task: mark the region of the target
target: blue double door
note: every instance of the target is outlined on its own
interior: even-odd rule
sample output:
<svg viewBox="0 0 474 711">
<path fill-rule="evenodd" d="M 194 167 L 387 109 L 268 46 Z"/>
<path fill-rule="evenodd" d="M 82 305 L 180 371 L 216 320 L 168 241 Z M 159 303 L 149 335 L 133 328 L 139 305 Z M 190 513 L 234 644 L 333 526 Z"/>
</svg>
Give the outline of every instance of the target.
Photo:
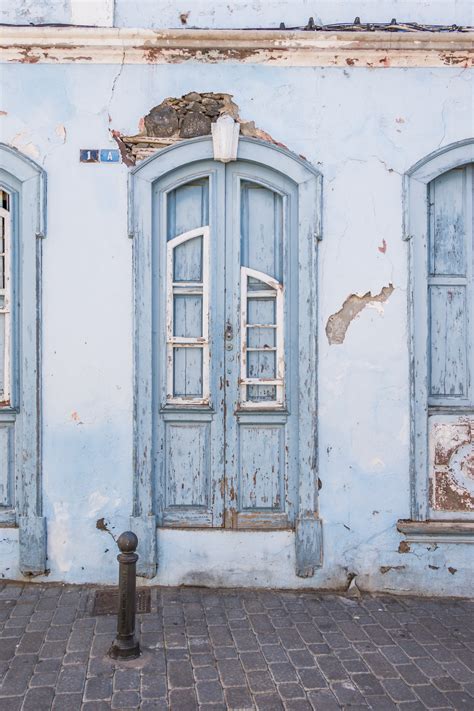
<svg viewBox="0 0 474 711">
<path fill-rule="evenodd" d="M 298 394 L 299 388 L 298 337 L 305 325 L 298 301 L 298 281 L 304 274 L 304 265 L 299 264 L 297 191 L 295 185 L 282 174 L 245 161 L 225 165 L 211 161 L 199 161 L 166 175 L 155 184 L 153 197 L 153 396 L 154 464 L 159 525 L 169 527 L 221 527 L 241 529 L 286 529 L 294 526 L 298 481 Z"/>
</svg>

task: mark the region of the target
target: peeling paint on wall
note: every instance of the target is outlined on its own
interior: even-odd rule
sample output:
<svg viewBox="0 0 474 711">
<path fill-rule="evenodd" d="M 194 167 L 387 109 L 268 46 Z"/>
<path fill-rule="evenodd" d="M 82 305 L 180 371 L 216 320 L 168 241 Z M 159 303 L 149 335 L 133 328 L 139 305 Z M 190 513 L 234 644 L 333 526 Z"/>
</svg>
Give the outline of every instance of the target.
<svg viewBox="0 0 474 711">
<path fill-rule="evenodd" d="M 457 417 L 443 420 L 438 415 L 432 423 L 430 436 L 431 446 L 431 461 L 430 502 L 432 509 L 440 511 L 474 511 L 474 420 L 464 417 Z"/>
<path fill-rule="evenodd" d="M 330 345 L 341 344 L 344 342 L 345 336 L 350 324 L 363 309 L 370 304 L 384 303 L 394 291 L 393 284 L 383 287 L 379 294 L 372 296 L 371 290 L 362 296 L 355 294 L 350 295 L 345 301 L 342 308 L 337 312 L 329 317 L 326 327 L 326 334 Z"/>
</svg>

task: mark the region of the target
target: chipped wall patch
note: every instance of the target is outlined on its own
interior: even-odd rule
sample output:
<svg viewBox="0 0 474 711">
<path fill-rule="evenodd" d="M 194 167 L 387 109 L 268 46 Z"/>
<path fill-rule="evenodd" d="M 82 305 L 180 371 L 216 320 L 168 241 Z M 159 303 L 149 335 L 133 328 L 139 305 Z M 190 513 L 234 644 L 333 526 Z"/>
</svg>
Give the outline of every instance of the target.
<svg viewBox="0 0 474 711">
<path fill-rule="evenodd" d="M 464 417 L 451 418 L 447 420 L 440 417 L 432 417 L 430 429 L 430 504 L 434 511 L 474 511 L 474 420 Z"/>
<path fill-rule="evenodd" d="M 124 163 L 129 167 L 161 150 L 183 140 L 205 135 L 211 135 L 211 126 L 221 115 L 230 115 L 240 126 L 240 132 L 242 136 L 257 138 L 282 146 L 267 133 L 257 127 L 253 121 L 248 121 L 239 117 L 239 107 L 232 99 L 232 94 L 222 93 L 192 91 L 180 97 L 169 97 L 153 108 L 139 121 L 139 134 L 130 136 L 122 135 L 120 131 L 112 129 L 111 134 L 118 146 Z"/>
<path fill-rule="evenodd" d="M 373 296 L 370 291 L 362 296 L 355 294 L 350 295 L 345 301 L 341 309 L 337 312 L 329 317 L 326 326 L 326 334 L 330 345 L 339 344 L 343 344 L 347 330 L 350 324 L 354 319 L 366 306 L 379 304 L 385 302 L 395 290 L 392 283 L 387 286 L 383 287 L 380 293 Z"/>
</svg>

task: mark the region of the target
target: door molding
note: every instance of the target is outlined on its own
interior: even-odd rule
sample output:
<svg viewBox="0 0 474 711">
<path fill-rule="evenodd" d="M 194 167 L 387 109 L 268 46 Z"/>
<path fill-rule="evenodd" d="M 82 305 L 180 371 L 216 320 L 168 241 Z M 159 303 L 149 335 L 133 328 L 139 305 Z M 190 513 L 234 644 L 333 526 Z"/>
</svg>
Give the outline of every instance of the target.
<svg viewBox="0 0 474 711">
<path fill-rule="evenodd" d="M 15 430 L 10 441 L 15 451 L 11 456 L 15 477 L 14 505 L 10 511 L 0 511 L 0 525 L 19 525 L 19 565 L 21 573 L 26 576 L 45 574 L 47 561 L 46 536 L 46 521 L 42 511 L 42 481 L 41 422 L 42 414 L 41 381 L 41 268 L 42 240 L 45 236 L 46 202 L 46 175 L 43 169 L 32 160 L 6 144 L 0 143 L 0 186 L 11 194 L 14 251 L 12 260 L 14 301 L 18 305 L 12 321 L 13 358 L 12 367 L 12 396 L 9 406 L 0 408 L 0 423 Z"/>
<path fill-rule="evenodd" d="M 429 183 L 439 176 L 453 169 L 474 161 L 474 138 L 469 138 L 445 146 L 424 157 L 408 170 L 404 177 L 404 220 L 403 239 L 409 243 L 408 257 L 409 263 L 409 361 L 411 390 L 410 397 L 410 428 L 411 518 L 415 521 L 425 521 L 429 514 L 429 482 L 428 459 L 429 454 L 428 427 L 428 305 L 426 289 L 428 268 L 427 263 L 427 250 L 429 229 L 428 190 Z"/>
<path fill-rule="evenodd" d="M 205 160 L 213 160 L 212 138 L 198 137 L 162 150 L 142 163 L 129 175 L 129 234 L 133 239 L 134 347 L 134 458 L 132 528 L 139 537 L 139 575 L 150 578 L 156 574 L 157 563 L 155 481 L 153 470 L 153 413 L 150 405 L 153 395 L 152 281 L 153 187 L 156 181 L 175 169 Z M 303 159 L 284 148 L 256 139 L 241 137 L 239 141 L 238 160 L 259 164 L 282 174 L 295 183 L 298 191 L 298 234 L 300 254 L 299 268 L 305 267 L 307 278 L 300 279 L 299 296 L 302 313 L 300 317 L 312 326 L 304 331 L 305 337 L 299 344 L 299 364 L 305 378 L 299 390 L 300 435 L 298 497 L 298 511 L 296 523 L 296 574 L 302 577 L 313 576 L 316 567 L 322 565 L 322 545 L 321 522 L 318 515 L 317 402 L 317 244 L 321 237 L 322 175 Z"/>
</svg>

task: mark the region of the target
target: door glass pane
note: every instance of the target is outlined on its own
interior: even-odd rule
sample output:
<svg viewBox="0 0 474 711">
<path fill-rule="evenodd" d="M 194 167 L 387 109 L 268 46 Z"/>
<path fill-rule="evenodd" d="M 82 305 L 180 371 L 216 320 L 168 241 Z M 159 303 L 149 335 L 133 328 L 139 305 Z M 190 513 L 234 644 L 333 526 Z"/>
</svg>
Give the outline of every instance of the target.
<svg viewBox="0 0 474 711">
<path fill-rule="evenodd" d="M 168 240 L 193 229 L 209 224 L 208 189 L 208 178 L 203 179 L 187 183 L 177 188 L 167 195 L 167 236 Z"/>
<path fill-rule="evenodd" d="M 274 379 L 276 376 L 275 368 L 276 362 L 276 355 L 275 351 L 247 351 L 247 377 L 252 378 L 257 378 Z"/>
<path fill-rule="evenodd" d="M 202 282 L 202 276 L 203 240 L 202 235 L 188 240 L 179 245 L 174 248 L 173 279 L 176 282 L 184 281 L 195 282 Z"/>
<path fill-rule="evenodd" d="M 431 218 L 430 241 L 430 275 L 465 275 L 466 271 L 465 244 L 466 240 L 467 226 L 466 222 L 468 213 L 467 206 L 468 197 L 467 190 L 467 168 L 462 168 L 449 171 L 435 179 L 430 186 L 430 202 Z"/>
<path fill-rule="evenodd" d="M 242 265 L 266 274 L 282 282 L 283 246 L 283 200 L 281 195 L 262 185 L 247 181 L 242 183 L 241 194 L 241 243 Z"/>
<path fill-rule="evenodd" d="M 184 347 L 174 347 L 173 352 L 174 388 L 173 397 L 190 398 L 201 398 L 203 393 L 202 382 L 202 348 Z"/>
<path fill-rule="evenodd" d="M 247 323 L 250 324 L 273 325 L 275 324 L 275 298 L 266 299 L 268 298 L 248 298 Z"/>
<path fill-rule="evenodd" d="M 276 386 L 262 385 L 252 385 L 247 387 L 247 400 L 251 402 L 262 402 L 275 401 L 277 396 Z"/>
<path fill-rule="evenodd" d="M 249 326 L 247 330 L 247 344 L 248 348 L 272 348 L 276 346 L 276 328 L 269 328 L 253 326 Z"/>
<path fill-rule="evenodd" d="M 174 302 L 173 335 L 177 337 L 194 338 L 198 338 L 202 336 L 202 295 L 174 295 Z"/>
</svg>

